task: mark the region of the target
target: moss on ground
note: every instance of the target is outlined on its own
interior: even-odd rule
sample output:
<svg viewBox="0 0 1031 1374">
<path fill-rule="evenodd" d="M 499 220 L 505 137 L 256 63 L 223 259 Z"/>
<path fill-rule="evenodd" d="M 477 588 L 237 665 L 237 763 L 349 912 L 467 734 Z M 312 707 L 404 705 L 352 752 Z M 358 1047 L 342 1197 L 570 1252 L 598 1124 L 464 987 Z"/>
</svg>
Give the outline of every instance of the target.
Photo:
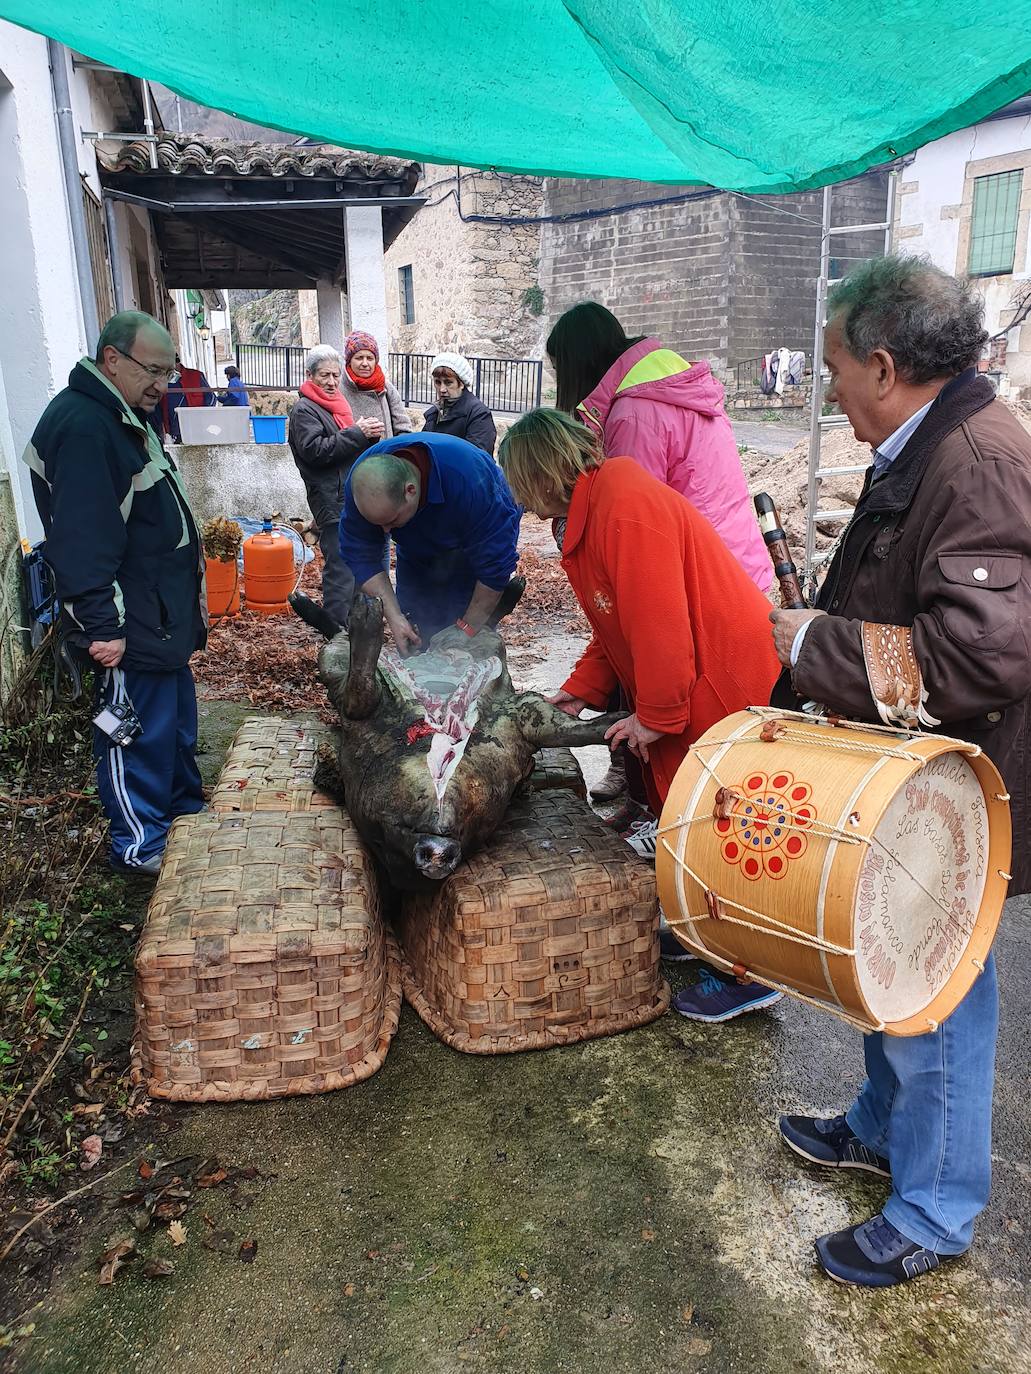
<svg viewBox="0 0 1031 1374">
<path fill-rule="evenodd" d="M 971 1260 L 904 1289 L 877 1295 L 840 1289 L 814 1273 L 812 1237 L 875 1212 L 884 1194 L 877 1180 L 807 1173 L 777 1144 L 772 1123 L 786 1100 L 815 1107 L 802 1093 L 839 1101 L 857 1072 L 859 1042 L 826 1018 L 788 1005 L 717 1031 L 669 1016 L 637 1032 L 562 1050 L 490 1059 L 459 1055 L 438 1044 L 407 1007 L 384 1070 L 356 1089 L 286 1102 L 173 1110 L 161 1155 L 217 1155 L 225 1165 L 257 1165 L 267 1176 L 241 1211 L 217 1189 L 196 1198 L 186 1218 L 187 1244 L 174 1250 L 163 1228 L 140 1239 L 142 1253 L 174 1259 L 173 1276 L 148 1282 L 136 1262 L 109 1288 L 97 1288 L 95 1256 L 131 1228 L 126 1210 L 108 1208 L 84 1235 L 76 1268 L 53 1290 L 19 1366 L 32 1374 L 164 1374 L 173 1367 L 199 1374 L 448 1374 L 477 1367 L 495 1374 L 619 1374 L 667 1368 L 690 1374 L 816 1374 L 836 1368 L 855 1374 L 1027 1374 L 1031 1318 L 1021 1282 L 993 1271 L 992 1246 L 982 1243 Z M 247 709 L 204 703 L 202 765 L 209 780 Z M 203 1247 L 205 1234 L 232 1228 L 234 1244 L 222 1255 Z M 238 1260 L 236 1245 L 251 1235 L 259 1245 L 253 1265 Z"/>
<path fill-rule="evenodd" d="M 289 1103 L 194 1110 L 175 1139 L 175 1153 L 203 1153 L 277 1172 L 245 1219 L 220 1213 L 212 1219 L 259 1240 L 255 1265 L 203 1250 L 199 1206 L 188 1215 L 189 1243 L 177 1254 L 159 1240 L 153 1249 L 177 1259 L 177 1273 L 158 1285 L 131 1269 L 109 1290 L 97 1290 L 92 1272 L 83 1273 L 32 1345 L 38 1374 L 98 1374 L 120 1368 L 157 1369 L 172 1359 L 201 1374 L 253 1368 L 435 1374 L 476 1366 L 498 1371 L 637 1370 L 653 1361 L 686 1370 L 729 1369 L 759 1348 L 770 1371 L 814 1371 L 795 1321 L 718 1261 L 704 1198 L 684 1210 L 652 1143 L 664 1130 L 670 1104 L 670 1040 L 662 1025 L 620 1039 L 544 1054 L 490 1060 L 459 1056 L 437 1044 L 409 1012 L 384 1070 L 359 1090 Z"/>
</svg>

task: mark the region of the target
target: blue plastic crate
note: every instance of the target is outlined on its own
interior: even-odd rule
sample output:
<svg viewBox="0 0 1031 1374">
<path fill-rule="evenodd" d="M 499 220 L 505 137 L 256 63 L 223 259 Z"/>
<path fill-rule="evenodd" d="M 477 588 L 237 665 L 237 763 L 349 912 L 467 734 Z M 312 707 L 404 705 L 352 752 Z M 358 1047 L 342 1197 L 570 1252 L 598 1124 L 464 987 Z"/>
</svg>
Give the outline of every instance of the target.
<svg viewBox="0 0 1031 1374">
<path fill-rule="evenodd" d="M 286 416 L 252 416 L 251 420 L 255 442 L 259 444 L 284 443 L 286 439 Z"/>
</svg>

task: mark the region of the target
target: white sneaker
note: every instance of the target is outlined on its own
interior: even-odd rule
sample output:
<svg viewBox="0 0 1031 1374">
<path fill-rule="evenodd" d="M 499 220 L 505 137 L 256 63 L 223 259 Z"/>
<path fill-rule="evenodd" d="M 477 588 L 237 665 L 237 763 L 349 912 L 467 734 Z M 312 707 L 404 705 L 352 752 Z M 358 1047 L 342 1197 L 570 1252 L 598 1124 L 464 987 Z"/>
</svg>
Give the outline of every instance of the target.
<svg viewBox="0 0 1031 1374">
<path fill-rule="evenodd" d="M 658 821 L 654 819 L 634 822 L 622 837 L 641 857 L 654 859 L 656 854 Z"/>
</svg>

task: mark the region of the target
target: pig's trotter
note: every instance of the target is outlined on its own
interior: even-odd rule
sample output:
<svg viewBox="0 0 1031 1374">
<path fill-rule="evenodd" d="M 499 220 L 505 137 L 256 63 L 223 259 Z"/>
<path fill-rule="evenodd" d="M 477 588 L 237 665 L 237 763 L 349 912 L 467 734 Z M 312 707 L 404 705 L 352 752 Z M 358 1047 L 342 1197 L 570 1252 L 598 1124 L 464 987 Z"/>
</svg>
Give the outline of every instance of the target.
<svg viewBox="0 0 1031 1374">
<path fill-rule="evenodd" d="M 525 590 L 526 580 L 523 576 L 514 576 L 509 582 L 504 590 L 498 603 L 488 620 L 487 625 L 492 629 L 496 629 L 500 621 L 514 610 Z"/>
<path fill-rule="evenodd" d="M 574 719 L 533 693 L 525 693 L 518 698 L 516 707 L 520 729 L 535 750 L 548 747 L 576 747 L 604 743 L 605 732 L 625 716 L 627 712 L 609 712 L 590 719 Z"/>
<path fill-rule="evenodd" d="M 328 640 L 334 638 L 342 628 L 325 609 L 301 593 L 293 593 L 288 598 L 289 603 L 294 612 L 307 624 L 318 631 Z"/>
<path fill-rule="evenodd" d="M 383 611 L 380 599 L 358 592 L 355 597 L 350 610 L 348 629 L 350 648 L 349 670 L 343 693 L 343 712 L 349 719 L 365 719 L 372 715 L 379 703 L 380 691 L 376 670 L 383 643 Z"/>
</svg>

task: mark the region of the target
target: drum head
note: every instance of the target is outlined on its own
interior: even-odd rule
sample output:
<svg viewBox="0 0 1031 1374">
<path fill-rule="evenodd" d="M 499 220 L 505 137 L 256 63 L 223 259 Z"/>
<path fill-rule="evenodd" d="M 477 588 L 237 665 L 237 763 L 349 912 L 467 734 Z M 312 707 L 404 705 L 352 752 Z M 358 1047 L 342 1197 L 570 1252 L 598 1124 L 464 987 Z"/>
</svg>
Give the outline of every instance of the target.
<svg viewBox="0 0 1031 1374">
<path fill-rule="evenodd" d="M 924 764 L 893 797 L 874 832 L 874 841 L 861 867 L 855 913 L 856 966 L 861 992 L 874 1018 L 888 1025 L 911 1017 L 930 1005 L 959 965 L 972 937 L 985 890 L 989 859 L 988 809 L 982 786 L 964 755 L 949 751 Z"/>
</svg>

